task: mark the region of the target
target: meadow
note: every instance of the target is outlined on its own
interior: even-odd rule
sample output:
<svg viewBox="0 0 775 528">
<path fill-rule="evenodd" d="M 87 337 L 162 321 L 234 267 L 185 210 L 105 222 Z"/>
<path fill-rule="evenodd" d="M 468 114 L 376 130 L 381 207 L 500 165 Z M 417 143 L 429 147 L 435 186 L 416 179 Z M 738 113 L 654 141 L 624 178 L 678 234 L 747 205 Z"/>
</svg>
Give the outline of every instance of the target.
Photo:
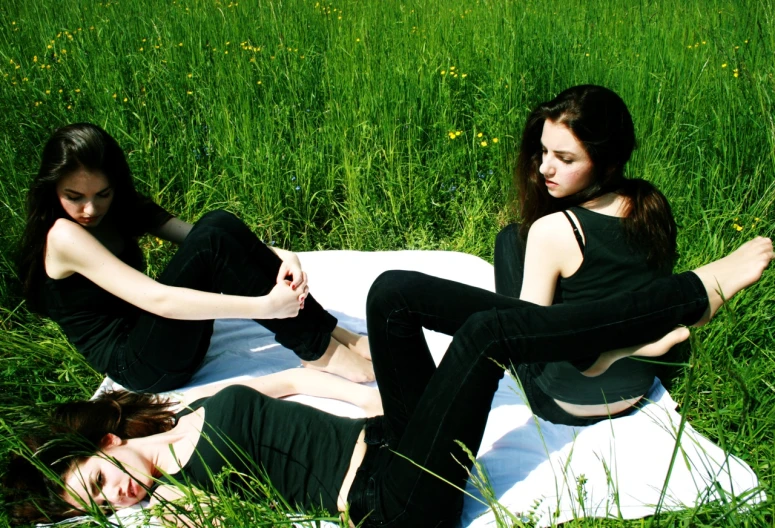
<svg viewBox="0 0 775 528">
<path fill-rule="evenodd" d="M 0 312 L 0 455 L 53 403 L 91 395 L 102 378 L 81 360 L 55 325 L 28 312 L 21 298 L 13 256 L 23 227 L 25 190 L 37 169 L 41 145 L 57 126 L 87 120 L 105 127 L 125 149 L 140 190 L 189 222 L 214 208 L 225 208 L 239 215 L 269 244 L 298 251 L 330 249 L 440 249 L 467 252 L 491 261 L 494 238 L 500 227 L 514 220 L 512 173 L 517 144 L 526 115 L 534 105 L 577 83 L 601 84 L 619 92 L 632 111 L 640 145 L 628 167 L 629 174 L 653 181 L 668 197 L 679 225 L 679 272 L 718 257 L 755 235 L 775 236 L 775 7 L 770 0 L 739 2 L 727 0 L 646 1 L 582 0 L 398 0 L 390 2 L 291 0 L 108 0 L 4 0 L 0 8 Z M 570 526 L 770 526 L 775 520 L 775 272 L 771 268 L 757 286 L 741 295 L 709 327 L 693 332 L 691 357 L 671 392 L 693 427 L 754 468 L 769 499 L 743 512 L 734 499 L 639 521 L 585 519 Z M 228 525 L 280 522 L 266 505 L 242 509 L 223 506 Z M 173 250 L 151 238 L 142 241 L 151 275 L 157 272 Z"/>
</svg>

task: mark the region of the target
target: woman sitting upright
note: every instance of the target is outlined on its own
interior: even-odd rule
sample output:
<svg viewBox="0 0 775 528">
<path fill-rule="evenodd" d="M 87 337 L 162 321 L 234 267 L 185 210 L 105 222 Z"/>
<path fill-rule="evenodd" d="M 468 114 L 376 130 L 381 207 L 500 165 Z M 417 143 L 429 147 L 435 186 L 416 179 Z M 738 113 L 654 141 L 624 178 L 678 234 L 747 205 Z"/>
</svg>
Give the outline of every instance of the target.
<svg viewBox="0 0 775 528">
<path fill-rule="evenodd" d="M 636 145 L 633 121 L 625 103 L 615 92 L 599 86 L 583 85 L 565 90 L 552 100 L 538 105 L 528 118 L 523 134 L 516 171 L 521 225 L 511 224 L 498 234 L 495 254 L 496 292 L 542 305 L 582 302 L 606 297 L 620 291 L 636 290 L 671 272 L 676 259 L 676 226 L 668 201 L 654 186 L 644 180 L 625 177 L 625 167 Z M 614 364 L 604 375 L 594 378 L 586 377 L 567 362 L 520 366 L 518 373 L 533 411 L 539 416 L 555 423 L 583 425 L 627 413 L 647 393 L 661 369 L 656 363 L 631 359 Z"/>
<path fill-rule="evenodd" d="M 294 351 L 305 365 L 361 382 L 374 379 L 366 338 L 337 327 L 337 321 L 308 294 L 307 277 L 294 253 L 265 246 L 236 216 L 220 210 L 207 213 L 193 226 L 176 218 L 136 192 L 125 155 L 113 137 L 96 125 L 81 122 L 58 129 L 44 146 L 40 170 L 31 185 L 27 199 L 27 222 L 23 236 L 20 270 L 28 306 L 56 321 L 76 348 L 94 368 L 134 391 L 160 392 L 179 387 L 189 380 L 207 351 L 215 318 L 252 318 L 274 333 L 278 342 Z M 145 275 L 137 237 L 149 233 L 181 246 L 156 281 Z"/>
</svg>

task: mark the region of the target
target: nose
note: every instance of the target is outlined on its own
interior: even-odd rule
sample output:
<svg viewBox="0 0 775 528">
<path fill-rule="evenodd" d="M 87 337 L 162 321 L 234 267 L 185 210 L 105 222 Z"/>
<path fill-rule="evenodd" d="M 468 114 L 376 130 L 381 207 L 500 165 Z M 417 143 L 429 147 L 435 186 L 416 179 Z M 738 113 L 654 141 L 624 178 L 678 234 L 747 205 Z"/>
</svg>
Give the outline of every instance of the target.
<svg viewBox="0 0 775 528">
<path fill-rule="evenodd" d="M 89 201 L 85 203 L 84 208 L 84 213 L 90 216 L 94 216 L 97 211 L 97 209 L 93 201 Z"/>
<path fill-rule="evenodd" d="M 111 505 L 117 506 L 121 505 L 125 496 L 125 492 L 118 484 L 110 489 L 103 488 L 103 492 L 106 498 Z"/>
<path fill-rule="evenodd" d="M 554 174 L 554 166 L 550 163 L 548 154 L 543 154 L 541 163 L 539 167 L 539 172 L 544 176 L 548 177 Z"/>
</svg>

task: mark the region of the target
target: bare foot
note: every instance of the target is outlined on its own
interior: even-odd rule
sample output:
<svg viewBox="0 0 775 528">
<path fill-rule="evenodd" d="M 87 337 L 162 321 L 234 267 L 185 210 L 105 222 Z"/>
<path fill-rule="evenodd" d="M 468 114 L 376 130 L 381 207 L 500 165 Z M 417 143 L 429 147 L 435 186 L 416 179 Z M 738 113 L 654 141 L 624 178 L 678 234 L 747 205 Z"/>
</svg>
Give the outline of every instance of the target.
<svg viewBox="0 0 775 528">
<path fill-rule="evenodd" d="M 360 383 L 374 381 L 375 377 L 373 367 L 371 361 L 365 359 L 355 352 L 332 337 L 329 345 L 326 351 L 322 357 L 314 361 L 302 361 L 303 367 L 319 370 L 340 376 L 355 382 Z"/>
<path fill-rule="evenodd" d="M 342 327 L 337 326 L 332 332 L 332 336 L 338 341 L 346 346 L 351 350 L 366 359 L 371 360 L 370 348 L 367 336 L 354 333 Z"/>
<path fill-rule="evenodd" d="M 705 324 L 712 318 L 723 303 L 741 290 L 759 280 L 765 268 L 775 257 L 772 240 L 762 237 L 755 237 L 725 257 L 699 268 L 693 271 L 703 282 L 709 298 L 709 306 L 702 318 L 691 326 L 701 326 Z"/>
<path fill-rule="evenodd" d="M 598 376 L 602 374 L 616 361 L 623 358 L 631 356 L 646 357 L 657 357 L 666 353 L 675 345 L 686 340 L 690 334 L 689 329 L 682 327 L 677 327 L 663 337 L 656 341 L 649 343 L 606 352 L 602 353 L 591 367 L 581 373 L 584 375 L 590 377 Z"/>
</svg>

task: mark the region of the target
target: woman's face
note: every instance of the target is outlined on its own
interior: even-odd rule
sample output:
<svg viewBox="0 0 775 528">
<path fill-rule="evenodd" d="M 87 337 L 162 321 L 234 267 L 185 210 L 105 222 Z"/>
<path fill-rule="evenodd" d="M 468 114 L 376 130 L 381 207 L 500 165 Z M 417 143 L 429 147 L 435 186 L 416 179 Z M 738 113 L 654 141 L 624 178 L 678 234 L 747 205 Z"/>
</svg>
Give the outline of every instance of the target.
<svg viewBox="0 0 775 528">
<path fill-rule="evenodd" d="M 538 170 L 544 177 L 548 192 L 553 198 L 561 198 L 573 195 L 588 187 L 593 181 L 594 175 L 593 164 L 584 147 L 566 126 L 547 119 L 544 124 L 541 138 L 542 150 L 542 162 Z"/>
<path fill-rule="evenodd" d="M 147 495 L 147 489 L 153 485 L 154 466 L 146 457 L 113 435 L 107 435 L 111 438 L 111 444 L 103 448 L 101 452 L 78 463 L 65 475 L 64 482 L 67 489 L 63 496 L 64 500 L 76 508 L 81 509 L 93 502 L 100 506 L 107 506 L 115 510 L 135 505 Z"/>
<path fill-rule="evenodd" d="M 93 172 L 82 168 L 65 176 L 58 181 L 56 187 L 57 196 L 64 211 L 76 222 L 86 228 L 90 228 L 98 226 L 108 211 L 113 200 L 114 192 L 109 181 L 103 173 L 98 171 Z"/>
</svg>

